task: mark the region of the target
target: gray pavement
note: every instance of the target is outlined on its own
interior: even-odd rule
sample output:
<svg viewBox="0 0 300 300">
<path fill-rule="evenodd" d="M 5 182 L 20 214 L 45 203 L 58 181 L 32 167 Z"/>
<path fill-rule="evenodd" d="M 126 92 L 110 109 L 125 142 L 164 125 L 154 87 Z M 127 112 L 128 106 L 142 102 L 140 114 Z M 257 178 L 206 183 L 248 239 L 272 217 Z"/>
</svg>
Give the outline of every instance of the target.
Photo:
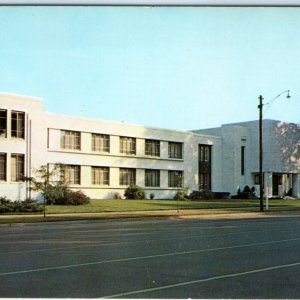
<svg viewBox="0 0 300 300">
<path fill-rule="evenodd" d="M 300 298 L 300 217 L 296 215 L 262 218 L 252 216 L 241 218 L 216 218 L 208 219 L 196 217 L 160 219 L 97 220 L 26 224 L 0 228 L 0 297 L 27 298 L 95 298 L 99 297 L 134 298 L 253 298 Z"/>
</svg>

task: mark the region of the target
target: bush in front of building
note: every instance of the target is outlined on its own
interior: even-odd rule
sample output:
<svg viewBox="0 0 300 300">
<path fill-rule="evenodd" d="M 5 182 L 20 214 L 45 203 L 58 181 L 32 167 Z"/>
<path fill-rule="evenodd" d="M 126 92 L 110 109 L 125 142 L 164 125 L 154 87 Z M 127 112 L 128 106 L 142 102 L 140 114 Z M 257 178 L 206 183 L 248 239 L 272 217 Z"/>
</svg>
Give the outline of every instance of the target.
<svg viewBox="0 0 300 300">
<path fill-rule="evenodd" d="M 192 191 L 189 196 L 189 199 L 192 200 L 213 200 L 214 198 L 214 193 L 210 191 L 206 190 L 203 190 L 199 191 Z"/>
<path fill-rule="evenodd" d="M 143 188 L 136 185 L 130 185 L 130 186 L 126 188 L 124 195 L 125 199 L 141 200 L 146 199 L 146 194 Z"/>
<path fill-rule="evenodd" d="M 69 189 L 66 189 L 63 197 L 56 199 L 56 201 L 52 204 L 61 205 L 81 205 L 90 203 L 90 198 L 81 191 L 73 191 Z"/>
<path fill-rule="evenodd" d="M 187 190 L 189 189 L 185 188 L 184 189 L 177 191 L 173 198 L 175 200 L 180 200 L 180 201 L 189 199 L 189 196 L 187 194 Z"/>
<path fill-rule="evenodd" d="M 32 199 L 28 199 L 21 201 L 12 201 L 8 199 L 5 197 L 0 197 L 0 213 L 25 213 L 42 212 L 43 210 L 42 205 L 38 203 L 37 202 L 37 201 Z"/>
</svg>

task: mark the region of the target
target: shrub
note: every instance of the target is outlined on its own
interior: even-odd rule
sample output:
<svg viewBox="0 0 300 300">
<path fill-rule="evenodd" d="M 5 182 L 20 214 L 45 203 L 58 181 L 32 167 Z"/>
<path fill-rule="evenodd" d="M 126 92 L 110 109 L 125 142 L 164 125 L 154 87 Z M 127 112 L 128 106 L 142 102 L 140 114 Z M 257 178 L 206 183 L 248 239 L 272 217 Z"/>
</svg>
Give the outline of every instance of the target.
<svg viewBox="0 0 300 300">
<path fill-rule="evenodd" d="M 187 188 L 184 188 L 184 189 L 177 191 L 177 192 L 173 198 L 175 200 L 185 200 L 189 198 L 187 194 Z"/>
<path fill-rule="evenodd" d="M 122 198 L 120 194 L 117 192 L 114 194 L 114 199 L 117 200 L 121 199 Z"/>
<path fill-rule="evenodd" d="M 15 212 L 17 213 L 36 212 L 42 212 L 43 210 L 42 205 L 38 204 L 36 200 L 31 199 L 27 199 L 23 201 L 15 201 L 13 202 L 9 200 L 5 197 L 1 197 L 0 200 L 0 213 L 11 213 Z"/>
<path fill-rule="evenodd" d="M 57 199 L 54 203 L 54 204 L 59 205 L 81 205 L 90 203 L 90 198 L 87 196 L 81 191 L 76 191 L 76 192 L 69 189 L 66 189 L 65 193 L 63 197 Z"/>
<path fill-rule="evenodd" d="M 67 192 L 67 187 L 64 185 L 58 185 L 54 186 L 49 184 L 47 187 L 46 191 L 44 192 L 44 196 L 46 200 L 46 203 L 47 205 L 56 204 L 62 200 L 65 196 Z"/>
<path fill-rule="evenodd" d="M 200 190 L 202 191 L 194 191 L 189 195 L 189 199 L 194 200 L 213 200 L 214 198 L 214 193 L 210 191 L 204 190 Z"/>
<path fill-rule="evenodd" d="M 20 212 L 42 212 L 43 210 L 43 208 L 41 204 L 37 203 L 37 201 L 32 199 L 27 199 L 23 201 L 16 201 L 16 208 L 14 208 Z"/>
<path fill-rule="evenodd" d="M 150 193 L 150 195 L 149 195 L 151 200 L 153 200 L 155 196 L 154 193 Z"/>
<path fill-rule="evenodd" d="M 146 199 L 146 195 L 144 189 L 136 185 L 130 185 L 130 186 L 126 188 L 124 195 L 125 198 L 128 199 L 135 199 L 133 200 L 141 199 Z"/>
</svg>

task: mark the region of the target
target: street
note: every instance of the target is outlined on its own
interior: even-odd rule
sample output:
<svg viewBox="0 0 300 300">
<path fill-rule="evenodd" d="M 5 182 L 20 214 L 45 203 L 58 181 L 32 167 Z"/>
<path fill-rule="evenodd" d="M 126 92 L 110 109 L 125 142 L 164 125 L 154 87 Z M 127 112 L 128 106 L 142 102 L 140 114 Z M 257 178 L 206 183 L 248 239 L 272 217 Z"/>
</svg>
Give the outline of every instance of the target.
<svg viewBox="0 0 300 300">
<path fill-rule="evenodd" d="M 253 218 L 245 219 L 205 219 L 197 218 L 102 220 L 24 224 L 0 227 L 0 297 L 29 298 L 155 298 L 300 298 L 300 216 Z"/>
</svg>

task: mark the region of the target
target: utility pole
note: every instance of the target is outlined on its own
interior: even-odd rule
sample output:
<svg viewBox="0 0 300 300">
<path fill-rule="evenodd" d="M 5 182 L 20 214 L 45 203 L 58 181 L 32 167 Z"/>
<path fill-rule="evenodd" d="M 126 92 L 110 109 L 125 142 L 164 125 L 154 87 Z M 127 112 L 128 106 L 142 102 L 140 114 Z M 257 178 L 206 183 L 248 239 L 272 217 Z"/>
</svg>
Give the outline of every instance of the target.
<svg viewBox="0 0 300 300">
<path fill-rule="evenodd" d="M 260 177 L 259 175 L 260 189 L 260 211 L 262 212 L 264 211 L 263 202 L 264 187 L 263 172 L 263 126 L 262 122 L 263 116 L 262 112 L 263 106 L 263 98 L 261 94 L 259 97 L 259 106 L 258 104 L 259 112 L 259 171 Z"/>
</svg>

